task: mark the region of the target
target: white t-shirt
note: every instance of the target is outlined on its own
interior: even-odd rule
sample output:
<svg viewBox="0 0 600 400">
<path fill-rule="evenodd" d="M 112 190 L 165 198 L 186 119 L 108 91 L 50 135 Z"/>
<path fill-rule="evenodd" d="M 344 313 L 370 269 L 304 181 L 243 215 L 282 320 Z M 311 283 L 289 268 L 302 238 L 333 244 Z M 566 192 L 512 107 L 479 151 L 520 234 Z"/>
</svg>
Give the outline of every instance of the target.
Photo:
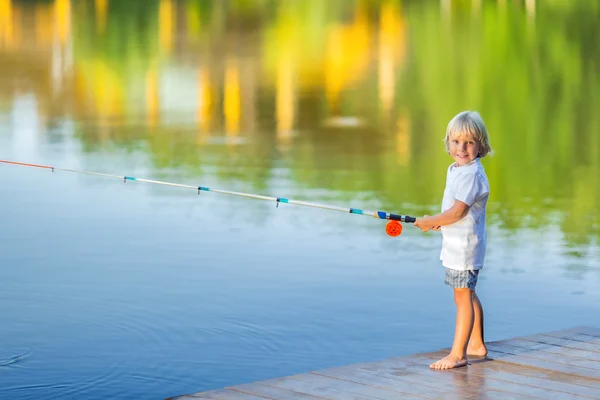
<svg viewBox="0 0 600 400">
<path fill-rule="evenodd" d="M 456 270 L 482 269 L 483 265 L 487 241 L 486 224 L 486 207 L 490 189 L 488 180 L 479 158 L 468 164 L 459 167 L 454 163 L 448 168 L 446 184 L 442 204 L 442 212 L 451 208 L 456 200 L 462 201 L 470 206 L 467 215 L 455 223 L 441 227 L 443 238 L 440 258 L 444 267 Z"/>
</svg>

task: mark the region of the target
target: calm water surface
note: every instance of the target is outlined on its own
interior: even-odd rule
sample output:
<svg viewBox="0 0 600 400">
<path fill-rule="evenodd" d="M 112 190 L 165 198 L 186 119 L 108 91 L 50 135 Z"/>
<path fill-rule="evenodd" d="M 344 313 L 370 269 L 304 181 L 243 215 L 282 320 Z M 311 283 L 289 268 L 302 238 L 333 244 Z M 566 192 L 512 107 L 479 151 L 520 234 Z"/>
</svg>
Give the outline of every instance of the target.
<svg viewBox="0 0 600 400">
<path fill-rule="evenodd" d="M 0 1 L 0 158 L 283 197 L 335 205 L 421 216 L 439 210 L 449 158 L 441 144 L 446 124 L 459 110 L 478 109 L 488 125 L 495 154 L 483 161 L 491 183 L 488 254 L 478 289 L 485 308 L 488 341 L 581 325 L 600 325 L 600 182 L 600 53 L 598 46 L 600 8 L 595 0 L 574 2 L 432 1 L 171 1 L 12 1 Z M 399 239 L 385 236 L 385 222 L 343 213 L 195 191 L 65 172 L 0 165 L 2 196 L 0 240 L 0 399 L 155 399 L 329 367 L 439 349 L 451 345 L 455 312 L 451 292 L 443 283 L 439 233 L 424 234 L 407 223 Z"/>
</svg>

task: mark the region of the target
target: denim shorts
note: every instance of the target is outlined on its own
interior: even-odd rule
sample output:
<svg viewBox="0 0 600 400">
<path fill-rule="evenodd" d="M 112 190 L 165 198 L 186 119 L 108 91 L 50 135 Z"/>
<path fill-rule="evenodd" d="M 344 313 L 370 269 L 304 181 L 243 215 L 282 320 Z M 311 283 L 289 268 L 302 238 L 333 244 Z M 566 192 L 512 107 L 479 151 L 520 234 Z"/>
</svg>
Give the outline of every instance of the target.
<svg viewBox="0 0 600 400">
<path fill-rule="evenodd" d="M 445 276 L 445 284 L 453 288 L 467 288 L 473 291 L 477 283 L 478 278 L 479 270 L 466 270 L 462 271 L 458 270 L 454 270 L 449 268 L 445 268 L 446 271 Z"/>
</svg>

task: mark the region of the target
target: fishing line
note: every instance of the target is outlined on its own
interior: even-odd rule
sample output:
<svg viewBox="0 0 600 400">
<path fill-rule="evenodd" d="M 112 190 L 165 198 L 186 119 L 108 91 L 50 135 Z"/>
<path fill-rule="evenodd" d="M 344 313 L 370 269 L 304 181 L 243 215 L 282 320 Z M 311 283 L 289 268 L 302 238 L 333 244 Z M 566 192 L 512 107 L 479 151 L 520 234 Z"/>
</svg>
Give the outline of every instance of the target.
<svg viewBox="0 0 600 400">
<path fill-rule="evenodd" d="M 4 160 L 0 160 L 0 163 L 9 164 L 18 166 L 48 169 L 52 171 L 60 171 L 84 174 L 98 176 L 122 179 L 125 184 L 128 181 L 134 181 L 167 186 L 194 189 L 199 194 L 202 192 L 212 192 L 276 202 L 276 208 L 280 203 L 291 204 L 344 212 L 359 215 L 371 216 L 379 219 L 390 220 L 386 226 L 386 233 L 390 236 L 394 237 L 399 236 L 402 232 L 402 227 L 401 222 L 413 223 L 416 219 L 410 216 L 389 213 L 384 211 L 371 211 L 354 208 L 343 207 L 296 200 L 281 197 L 277 197 L 246 193 L 213 188 L 176 183 L 140 178 L 96 172 L 64 168 L 38 164 Z"/>
</svg>

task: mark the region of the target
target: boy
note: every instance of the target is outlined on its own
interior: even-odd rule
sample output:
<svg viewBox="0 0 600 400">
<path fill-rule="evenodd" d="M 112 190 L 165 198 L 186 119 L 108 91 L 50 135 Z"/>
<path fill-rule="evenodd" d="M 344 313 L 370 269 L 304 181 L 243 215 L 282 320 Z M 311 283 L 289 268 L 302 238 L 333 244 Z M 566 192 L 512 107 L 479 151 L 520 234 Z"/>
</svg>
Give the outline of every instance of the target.
<svg viewBox="0 0 600 400">
<path fill-rule="evenodd" d="M 466 111 L 458 114 L 449 123 L 446 131 L 445 142 L 446 150 L 455 161 L 447 170 L 447 179 L 442 204 L 442 213 L 417 219 L 413 224 L 425 232 L 431 229 L 442 231 L 443 239 L 440 258 L 446 271 L 445 283 L 453 288 L 457 312 L 454 342 L 450 354 L 429 366 L 435 369 L 447 369 L 467 366 L 468 355 L 486 356 L 488 352 L 484 342 L 483 328 L 484 318 L 481 303 L 475 292 L 479 271 L 483 266 L 487 238 L 485 218 L 487 201 L 489 196 L 489 183 L 480 159 L 491 152 L 487 130 L 478 112 Z"/>
</svg>

